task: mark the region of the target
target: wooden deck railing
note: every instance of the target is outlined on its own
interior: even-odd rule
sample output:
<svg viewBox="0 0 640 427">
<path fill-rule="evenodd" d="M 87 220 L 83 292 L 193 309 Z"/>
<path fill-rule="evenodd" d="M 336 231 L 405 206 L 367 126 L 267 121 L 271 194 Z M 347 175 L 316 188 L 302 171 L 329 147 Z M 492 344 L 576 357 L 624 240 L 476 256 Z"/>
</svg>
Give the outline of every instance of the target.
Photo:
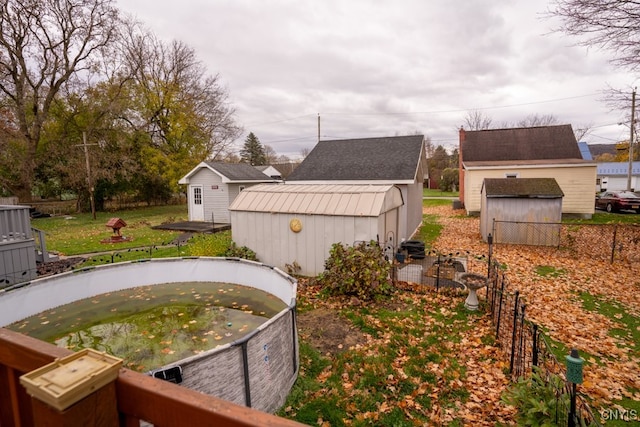
<svg viewBox="0 0 640 427">
<path fill-rule="evenodd" d="M 159 427 L 206 426 L 222 426 L 237 427 L 246 426 L 301 427 L 299 423 L 238 405 L 142 374 L 122 368 L 115 384 L 119 425 L 125 427 L 140 426 L 140 419 Z M 28 427 L 36 425 L 34 421 L 34 404 L 19 380 L 20 376 L 47 364 L 58 358 L 70 355 L 71 351 L 47 343 L 0 327 L 0 427 Z M 71 425 L 66 423 L 50 425 Z"/>
</svg>

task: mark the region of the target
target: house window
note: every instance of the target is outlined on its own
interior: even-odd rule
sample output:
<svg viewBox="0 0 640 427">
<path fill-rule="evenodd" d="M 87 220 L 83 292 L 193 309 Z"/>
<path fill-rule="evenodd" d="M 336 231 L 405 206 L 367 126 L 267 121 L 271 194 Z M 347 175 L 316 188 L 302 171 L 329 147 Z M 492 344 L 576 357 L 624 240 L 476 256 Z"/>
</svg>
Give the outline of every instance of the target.
<svg viewBox="0 0 640 427">
<path fill-rule="evenodd" d="M 505 178 L 517 178 L 519 177 L 518 175 L 520 174 L 516 173 L 506 173 L 505 176 Z"/>
<path fill-rule="evenodd" d="M 193 187 L 193 203 L 196 205 L 201 205 L 202 203 L 202 188 L 200 187 Z"/>
</svg>

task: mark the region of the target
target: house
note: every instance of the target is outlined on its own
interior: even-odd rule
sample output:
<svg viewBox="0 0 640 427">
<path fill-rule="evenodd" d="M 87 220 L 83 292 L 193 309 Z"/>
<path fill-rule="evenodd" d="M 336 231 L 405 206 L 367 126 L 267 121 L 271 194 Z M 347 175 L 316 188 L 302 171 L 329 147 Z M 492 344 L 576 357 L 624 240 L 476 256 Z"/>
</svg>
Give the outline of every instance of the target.
<svg viewBox="0 0 640 427">
<path fill-rule="evenodd" d="M 484 241 L 488 241 L 488 235 L 492 234 L 494 243 L 503 243 L 536 245 L 557 246 L 559 242 L 560 225 L 562 218 L 562 201 L 564 195 L 555 178 L 486 178 L 483 183 L 481 192 L 482 196 L 482 203 L 480 215 L 480 232 Z"/>
<path fill-rule="evenodd" d="M 393 244 L 397 247 L 402 240 L 409 240 L 419 228 L 422 221 L 423 180 L 426 173 L 426 158 L 423 135 L 320 141 L 297 168 L 288 177 L 287 184 L 336 184 L 359 185 L 394 185 L 400 189 L 403 203 L 399 211 L 399 225 Z"/>
<path fill-rule="evenodd" d="M 399 212 L 403 205 L 401 190 L 396 186 L 389 184 L 382 185 L 298 184 L 261 184 L 243 190 L 230 206 L 232 239 L 237 245 L 251 248 L 261 262 L 286 270 L 288 266 L 297 266 L 295 273 L 310 276 L 314 276 L 324 271 L 325 262 L 334 243 L 340 243 L 351 246 L 358 242 L 377 241 L 385 246 L 386 255 L 392 259 L 394 252 L 394 237 L 398 235 Z"/>
<path fill-rule="evenodd" d="M 589 218 L 594 214 L 594 184 L 596 180 L 596 162 L 583 159 L 570 124 L 549 126 L 471 131 L 459 130 L 460 145 L 459 149 L 460 163 L 460 201 L 468 215 L 478 215 L 481 209 L 481 192 L 483 183 L 486 178 L 555 178 L 564 195 L 562 206 L 562 215 Z"/>
<path fill-rule="evenodd" d="M 242 163 L 201 162 L 187 174 L 179 180 L 179 184 L 188 185 L 187 193 L 189 221 L 209 221 L 213 223 L 230 223 L 229 205 L 242 190 L 252 185 L 275 182 L 276 181 L 250 165 Z"/>
<path fill-rule="evenodd" d="M 622 190 L 627 190 L 629 184 L 632 191 L 640 190 L 640 161 L 632 161 L 631 176 L 629 176 L 629 162 L 601 162 L 597 163 L 597 173 L 596 190 L 597 192 L 609 190 L 611 191 Z"/>
<path fill-rule="evenodd" d="M 271 165 L 260 165 L 258 166 L 254 166 L 255 168 L 264 174 L 275 180 L 279 180 L 279 181 L 283 179 L 281 173 L 278 169 Z"/>
</svg>

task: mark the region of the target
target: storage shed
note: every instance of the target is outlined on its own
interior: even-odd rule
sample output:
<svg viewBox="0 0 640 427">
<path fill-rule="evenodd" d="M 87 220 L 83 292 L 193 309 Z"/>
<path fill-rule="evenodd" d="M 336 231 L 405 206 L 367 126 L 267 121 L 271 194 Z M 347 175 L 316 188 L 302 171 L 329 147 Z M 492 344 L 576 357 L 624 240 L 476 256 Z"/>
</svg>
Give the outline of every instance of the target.
<svg viewBox="0 0 640 427">
<path fill-rule="evenodd" d="M 481 196 L 480 230 L 483 240 L 487 242 L 487 236 L 492 232 L 495 243 L 504 243 L 557 246 L 559 242 L 560 223 L 562 218 L 562 202 L 564 195 L 560 187 L 554 178 L 485 178 L 482 185 Z"/>
<path fill-rule="evenodd" d="M 396 246 L 400 219 L 399 210 L 403 205 L 402 192 L 395 186 L 389 185 L 273 184 L 262 184 L 247 188 L 239 194 L 230 206 L 232 238 L 237 245 L 248 247 L 254 251 L 261 262 L 286 270 L 286 265 L 299 265 L 299 274 L 314 276 L 322 272 L 331 247 L 335 242 L 350 245 L 358 242 L 375 240 L 383 244 L 391 253 Z"/>
<path fill-rule="evenodd" d="M 209 221 L 213 223 L 230 223 L 229 206 L 236 196 L 242 191 L 250 186 L 263 183 L 276 181 L 250 165 L 241 163 L 202 162 L 177 182 L 188 186 L 187 198 L 188 204 L 189 221 Z"/>
</svg>

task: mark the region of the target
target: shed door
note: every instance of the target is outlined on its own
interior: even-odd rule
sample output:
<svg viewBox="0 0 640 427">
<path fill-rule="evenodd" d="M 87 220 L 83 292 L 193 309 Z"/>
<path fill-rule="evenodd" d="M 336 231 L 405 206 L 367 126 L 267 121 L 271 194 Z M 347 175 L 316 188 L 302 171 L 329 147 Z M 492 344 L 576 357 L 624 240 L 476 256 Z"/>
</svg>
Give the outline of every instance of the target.
<svg viewBox="0 0 640 427">
<path fill-rule="evenodd" d="M 189 200 L 189 216 L 191 221 L 204 221 L 203 185 L 190 185 L 189 188 L 190 195 Z"/>
</svg>

